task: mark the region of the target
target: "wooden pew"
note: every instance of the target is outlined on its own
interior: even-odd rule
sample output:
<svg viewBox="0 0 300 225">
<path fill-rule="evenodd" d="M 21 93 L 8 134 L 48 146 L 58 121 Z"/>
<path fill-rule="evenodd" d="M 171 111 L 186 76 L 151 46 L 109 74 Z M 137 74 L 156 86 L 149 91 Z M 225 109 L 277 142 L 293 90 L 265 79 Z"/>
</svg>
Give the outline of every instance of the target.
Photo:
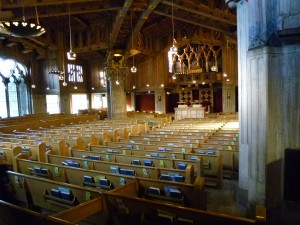
<svg viewBox="0 0 300 225">
<path fill-rule="evenodd" d="M 12 148 L 6 147 L 1 147 L 0 150 L 0 164 L 11 166 L 12 169 L 14 166 L 14 157 L 21 153 L 22 152 L 22 148 L 19 146 L 15 146 L 17 147 L 10 147 Z"/>
<path fill-rule="evenodd" d="M 18 168 L 19 168 L 18 172 L 23 174 L 46 178 L 57 181 L 62 182 L 69 183 L 74 185 L 83 186 L 100 190 L 111 190 L 117 188 L 130 182 L 134 181 L 135 177 L 125 175 L 117 174 L 107 173 L 100 171 L 90 170 L 79 168 L 68 167 L 54 164 L 47 163 L 35 162 L 29 160 L 21 159 L 17 159 Z M 102 179 L 107 179 L 109 183 L 109 186 L 101 186 L 99 182 L 100 177 Z"/>
<path fill-rule="evenodd" d="M 39 213 L 7 202 L 0 200 L 0 225 L 17 225 L 15 224 L 22 225 L 72 225 L 76 225 L 75 224 L 62 219 L 58 217 L 51 216 L 47 214 L 43 213 Z"/>
<path fill-rule="evenodd" d="M 195 179 L 196 174 L 195 174 L 193 165 L 188 165 L 185 170 L 164 168 L 158 168 L 151 166 L 144 166 L 128 164 L 119 163 L 111 162 L 106 159 L 108 161 L 103 161 L 86 159 L 70 157 L 65 157 L 49 154 L 47 154 L 47 162 L 54 164 L 61 165 L 70 160 L 72 161 L 70 165 L 73 164 L 82 168 L 89 169 L 93 169 L 99 171 L 124 174 L 134 176 L 151 178 L 152 179 L 159 179 L 161 174 L 176 174 L 179 176 L 181 176 L 185 183 L 194 183 Z"/>
<path fill-rule="evenodd" d="M 219 224 L 226 225 L 261 225 L 266 224 L 266 213 L 256 214 L 256 219 L 249 219 L 230 215 L 222 214 L 196 209 L 170 204 L 165 204 L 161 202 L 149 200 L 149 199 L 133 197 L 132 194 L 127 195 L 116 193 L 105 193 L 109 211 L 110 212 L 114 212 L 110 214 L 110 220 L 117 224 L 127 225 L 132 224 L 182 224 L 205 225 Z"/>
<path fill-rule="evenodd" d="M 60 219 L 64 219 L 67 217 L 61 216 L 62 212 L 68 209 L 70 213 L 73 209 L 87 213 L 85 214 L 79 213 L 81 218 L 77 217 L 76 218 L 75 222 L 84 219 L 88 221 L 93 221 L 97 220 L 99 221 L 104 220 L 105 217 L 102 204 L 98 204 L 103 200 L 100 192 L 92 189 L 55 181 L 38 177 L 25 175 L 23 174 L 10 171 L 6 171 L 10 180 L 10 187 L 15 191 L 15 199 L 19 201 L 26 201 L 24 202 L 28 209 L 34 208 L 38 208 L 52 215 L 56 213 Z M 96 205 L 92 204 L 91 200 L 95 200 L 97 203 Z M 89 202 L 94 206 L 89 207 Z M 93 210 L 89 212 L 86 210 L 92 210 Z M 92 218 L 89 216 L 93 214 Z"/>
</svg>

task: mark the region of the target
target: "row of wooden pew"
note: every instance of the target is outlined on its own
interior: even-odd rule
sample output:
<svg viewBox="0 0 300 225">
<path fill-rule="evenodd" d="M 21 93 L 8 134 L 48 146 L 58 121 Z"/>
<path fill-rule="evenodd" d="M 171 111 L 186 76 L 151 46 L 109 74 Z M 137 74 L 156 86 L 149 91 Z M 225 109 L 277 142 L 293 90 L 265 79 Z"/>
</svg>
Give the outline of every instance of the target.
<svg viewBox="0 0 300 225">
<path fill-rule="evenodd" d="M 107 146 L 114 142 L 108 141 L 99 145 L 94 145 L 89 142 L 83 141 L 83 136 L 69 130 L 56 129 L 57 131 L 55 138 L 59 140 L 59 135 L 66 136 L 71 133 L 75 138 L 62 154 L 60 150 L 52 149 L 47 149 L 44 159 L 32 158 L 33 153 L 29 154 L 22 150 L 17 152 L 13 155 L 15 172 L 9 171 L 7 175 L 10 181 L 9 186 L 19 201 L 29 209 L 37 209 L 44 212 L 51 217 L 72 223 L 76 223 L 83 220 L 92 224 L 207 224 L 211 223 L 230 224 L 264 224 L 263 219 L 248 219 L 214 213 L 205 211 L 206 199 L 204 184 L 205 178 L 201 174 L 201 166 L 208 166 L 200 156 L 197 160 L 184 159 L 185 154 L 191 154 L 187 146 L 185 153 L 181 149 L 177 152 L 175 146 L 166 146 L 171 148 L 171 152 L 161 149 L 151 150 L 143 150 L 142 146 L 151 146 L 147 143 L 140 144 L 140 150 L 131 141 L 139 141 L 134 138 L 150 132 L 145 130 L 128 136 L 129 144 L 123 136 L 115 140 L 119 145 L 124 143 L 129 146 Z M 160 179 L 160 175 L 170 173 L 179 175 L 184 178 L 184 182 Z M 86 146 L 77 150 L 79 137 Z M 79 131 L 81 126 L 72 126 L 75 130 Z M 36 137 L 46 138 L 46 131 L 43 135 Z M 156 153 L 158 157 L 152 157 L 151 153 Z M 184 165 L 186 170 L 178 169 Z M 37 130 L 29 135 L 38 134 Z M 156 131 L 164 127 L 156 127 Z M 149 151 L 149 155 L 142 155 Z M 144 176 L 146 169 L 148 176 Z M 111 171 L 117 169 L 118 173 Z M 63 138 L 65 145 L 67 140 Z M 81 130 L 87 132 L 86 128 Z M 216 153 L 215 158 L 220 154 Z M 44 155 L 44 151 L 39 154 Z M 137 155 L 132 154 L 137 151 Z M 171 155 L 175 153 L 175 158 Z M 84 211 L 79 212 L 79 208 Z M 166 156 L 171 153 L 170 157 Z"/>
</svg>

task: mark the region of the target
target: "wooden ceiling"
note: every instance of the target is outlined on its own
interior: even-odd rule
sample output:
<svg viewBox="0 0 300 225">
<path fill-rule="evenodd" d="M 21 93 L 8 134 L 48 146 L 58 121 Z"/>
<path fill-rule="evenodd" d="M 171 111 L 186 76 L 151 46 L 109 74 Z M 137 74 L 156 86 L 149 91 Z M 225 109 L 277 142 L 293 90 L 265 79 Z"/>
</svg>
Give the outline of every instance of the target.
<svg viewBox="0 0 300 225">
<path fill-rule="evenodd" d="M 36 21 L 38 16 L 39 22 L 46 27 L 47 32 L 43 36 L 34 38 L 16 38 L 4 34 L 0 35 L 7 43 L 16 42 L 21 42 L 26 49 L 35 49 L 40 53 L 50 47 L 58 47 L 52 39 L 53 34 L 58 30 L 68 33 L 69 29 L 69 14 L 71 23 L 72 32 L 77 33 L 77 36 L 72 37 L 76 39 L 89 39 L 90 43 L 84 46 L 75 46 L 73 49 L 80 57 L 89 59 L 94 58 L 108 58 L 115 50 L 121 50 L 125 55 L 129 55 L 133 41 L 138 43 L 141 34 L 154 38 L 160 38 L 167 39 L 168 36 L 172 36 L 172 3 L 173 5 L 173 17 L 175 30 L 184 29 L 189 30 L 197 28 L 207 30 L 218 34 L 230 36 L 234 35 L 236 31 L 236 17 L 235 12 L 231 11 L 225 4 L 225 0 L 0 0 L 0 20 L 22 20 L 23 16 L 28 21 Z M 141 51 L 135 58 L 137 60 L 142 59 L 150 53 Z M 90 40 L 92 35 L 96 35 L 95 41 Z M 188 39 L 191 32 L 187 31 Z M 99 32 L 95 32 L 96 28 Z"/>
</svg>

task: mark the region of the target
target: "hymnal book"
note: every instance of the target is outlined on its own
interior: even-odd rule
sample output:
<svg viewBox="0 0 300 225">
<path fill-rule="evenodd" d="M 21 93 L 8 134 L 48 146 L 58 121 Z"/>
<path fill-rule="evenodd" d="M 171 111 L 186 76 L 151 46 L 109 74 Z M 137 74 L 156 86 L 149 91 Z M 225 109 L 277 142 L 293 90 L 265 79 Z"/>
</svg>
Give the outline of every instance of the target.
<svg viewBox="0 0 300 225">
<path fill-rule="evenodd" d="M 91 176 L 86 176 L 86 174 L 83 178 L 84 182 L 93 183 L 95 183 L 94 178 Z"/>
<path fill-rule="evenodd" d="M 153 161 L 151 160 L 144 160 L 144 164 L 145 166 L 149 166 L 153 167 Z"/>
<path fill-rule="evenodd" d="M 116 166 L 110 166 L 110 170 L 112 174 L 113 173 L 119 174 L 119 168 Z"/>
<path fill-rule="evenodd" d="M 155 187 L 149 187 L 149 193 L 155 195 L 160 195 L 160 189 Z"/>
<path fill-rule="evenodd" d="M 178 169 L 182 170 L 186 170 L 187 166 L 187 163 L 179 162 L 178 165 Z"/>
<path fill-rule="evenodd" d="M 141 165 L 141 164 L 140 160 L 136 159 L 134 159 L 133 161 L 132 159 L 132 164 L 135 165 Z"/>
<path fill-rule="evenodd" d="M 90 159 L 93 160 L 101 160 L 101 157 L 96 155 L 90 155 Z"/>
<path fill-rule="evenodd" d="M 159 179 L 161 180 L 170 181 L 171 179 L 169 175 L 167 174 L 161 174 Z"/>
</svg>

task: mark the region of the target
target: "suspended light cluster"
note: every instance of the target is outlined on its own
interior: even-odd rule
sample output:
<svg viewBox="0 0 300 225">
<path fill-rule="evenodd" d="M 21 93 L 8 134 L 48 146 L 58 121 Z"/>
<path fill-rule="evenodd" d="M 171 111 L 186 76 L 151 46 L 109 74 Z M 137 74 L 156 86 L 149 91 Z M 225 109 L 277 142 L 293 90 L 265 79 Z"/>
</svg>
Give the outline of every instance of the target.
<svg viewBox="0 0 300 225">
<path fill-rule="evenodd" d="M 2 33 L 6 33 L 12 36 L 19 37 L 36 37 L 41 35 L 45 33 L 46 31 L 44 27 L 39 24 L 31 23 L 27 22 L 24 20 L 22 21 L 8 21 L 0 22 L 0 32 Z"/>
<path fill-rule="evenodd" d="M 21 21 L 4 21 L 0 22 L 0 32 L 3 33 L 8 34 L 12 36 L 19 37 L 36 37 L 41 35 L 45 33 L 46 32 L 45 28 L 41 25 L 39 23 L 37 9 L 35 6 L 36 18 L 37 22 L 35 23 L 31 22 L 27 22 L 25 18 L 25 14 L 23 4 L 23 0 L 22 1 L 22 3 L 23 17 Z"/>
</svg>

